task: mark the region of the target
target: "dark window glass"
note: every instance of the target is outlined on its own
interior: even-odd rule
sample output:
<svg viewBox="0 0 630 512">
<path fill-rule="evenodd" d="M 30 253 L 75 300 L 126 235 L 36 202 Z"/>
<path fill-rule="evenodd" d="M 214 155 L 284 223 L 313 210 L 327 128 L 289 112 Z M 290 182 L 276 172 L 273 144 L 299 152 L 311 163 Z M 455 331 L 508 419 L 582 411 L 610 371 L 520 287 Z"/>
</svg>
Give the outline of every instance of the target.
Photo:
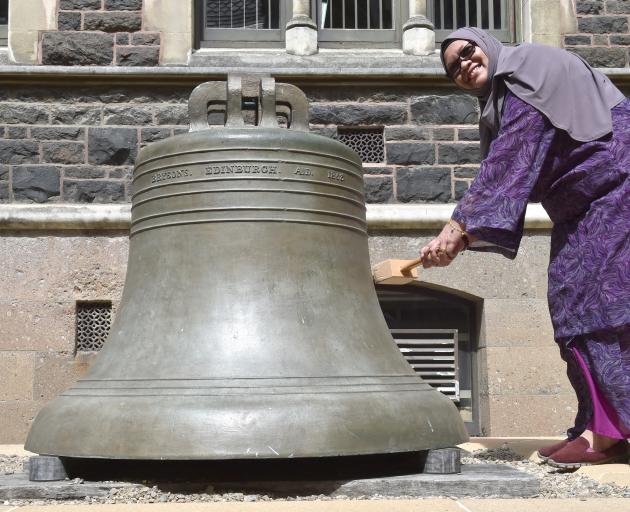
<svg viewBox="0 0 630 512">
<path fill-rule="evenodd" d="M 455 2 L 456 9 L 456 13 L 457 27 L 467 26 L 466 13 L 466 2 Z"/>
<path fill-rule="evenodd" d="M 441 20 L 442 14 L 441 8 L 441 4 L 440 0 L 434 0 L 434 11 L 435 15 L 434 16 L 435 20 L 434 23 L 436 28 L 442 28 Z"/>
<path fill-rule="evenodd" d="M 278 29 L 279 24 L 279 0 L 207 0 L 206 19 L 206 28 L 212 28 Z"/>
<path fill-rule="evenodd" d="M 449 1 L 446 1 L 444 7 L 444 26 L 443 28 L 451 30 L 453 29 L 453 2 Z"/>
<path fill-rule="evenodd" d="M 383 2 L 383 28 L 393 28 L 393 17 L 392 6 L 391 2 Z"/>
<path fill-rule="evenodd" d="M 269 26 L 270 29 L 279 29 L 280 25 L 279 21 L 280 19 L 280 4 L 279 0 L 264 0 L 264 5 L 268 5 L 269 13 L 269 17 L 270 21 Z"/>
<path fill-rule="evenodd" d="M 4 25 L 8 24 L 8 0 L 0 0 L 0 25 Z"/>
<path fill-rule="evenodd" d="M 321 0 L 321 6 L 322 28 L 333 29 L 393 29 L 392 0 Z"/>
<path fill-rule="evenodd" d="M 350 27 L 355 27 L 355 17 L 357 10 L 354 2 L 347 2 L 345 8 L 346 6 L 345 13 L 345 24 L 343 28 Z"/>
<path fill-rule="evenodd" d="M 472 26 L 477 26 L 477 0 L 470 0 L 469 3 L 469 16 L 470 20 L 469 25 Z"/>
<path fill-rule="evenodd" d="M 440 42 L 452 31 L 465 26 L 479 27 L 490 31 L 503 42 L 514 42 L 514 38 L 511 32 L 512 21 L 508 19 L 514 15 L 512 7 L 514 0 L 434 0 L 427 3 L 428 13 L 434 24 L 436 32 L 436 41 Z"/>
<path fill-rule="evenodd" d="M 494 4 L 494 27 L 492 28 L 499 29 L 500 29 L 502 25 L 501 21 L 502 15 L 501 6 L 501 2 L 499 1 L 495 1 Z"/>
<path fill-rule="evenodd" d="M 481 28 L 484 29 L 488 29 L 489 27 L 489 17 L 488 0 L 485 0 L 481 2 L 482 20 L 482 24 Z"/>
</svg>

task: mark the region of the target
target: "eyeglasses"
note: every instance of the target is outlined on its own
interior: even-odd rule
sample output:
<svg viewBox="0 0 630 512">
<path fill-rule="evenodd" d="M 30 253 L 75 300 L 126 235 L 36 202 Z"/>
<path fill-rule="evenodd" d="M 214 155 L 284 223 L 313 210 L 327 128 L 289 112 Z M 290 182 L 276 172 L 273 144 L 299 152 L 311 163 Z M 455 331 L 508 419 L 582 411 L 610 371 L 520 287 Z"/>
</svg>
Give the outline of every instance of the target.
<svg viewBox="0 0 630 512">
<path fill-rule="evenodd" d="M 463 61 L 471 59 L 476 50 L 477 44 L 474 42 L 470 42 L 461 49 L 455 62 L 448 68 L 447 73 L 449 77 L 454 80 L 459 74 L 461 70 L 461 66 Z"/>
</svg>

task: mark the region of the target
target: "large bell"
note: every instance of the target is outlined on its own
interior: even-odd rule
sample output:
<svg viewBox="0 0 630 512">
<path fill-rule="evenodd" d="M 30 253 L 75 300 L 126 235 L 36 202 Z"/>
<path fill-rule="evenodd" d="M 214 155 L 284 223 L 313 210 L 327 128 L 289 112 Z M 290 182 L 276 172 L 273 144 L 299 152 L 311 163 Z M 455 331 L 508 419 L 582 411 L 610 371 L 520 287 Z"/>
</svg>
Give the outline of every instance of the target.
<svg viewBox="0 0 630 512">
<path fill-rule="evenodd" d="M 25 447 L 32 452 L 57 456 L 120 459 L 238 459 L 313 457 L 408 452 L 451 446 L 468 439 L 462 420 L 450 400 L 421 380 L 399 353 L 381 313 L 371 275 L 368 251 L 361 161 L 353 151 L 337 141 L 308 133 L 307 99 L 299 89 L 264 78 L 259 81 L 259 118 L 254 125 L 245 125 L 241 105 L 253 102 L 242 93 L 242 79 L 231 76 L 227 82 L 209 82 L 196 87 L 190 98 L 191 132 L 152 144 L 141 151 L 135 170 L 128 268 L 121 305 L 107 342 L 84 378 L 42 409 L 33 423 Z M 208 110 L 216 104 L 227 104 L 226 127 L 208 126 Z M 278 112 L 285 115 L 290 129 L 278 127 Z"/>
</svg>

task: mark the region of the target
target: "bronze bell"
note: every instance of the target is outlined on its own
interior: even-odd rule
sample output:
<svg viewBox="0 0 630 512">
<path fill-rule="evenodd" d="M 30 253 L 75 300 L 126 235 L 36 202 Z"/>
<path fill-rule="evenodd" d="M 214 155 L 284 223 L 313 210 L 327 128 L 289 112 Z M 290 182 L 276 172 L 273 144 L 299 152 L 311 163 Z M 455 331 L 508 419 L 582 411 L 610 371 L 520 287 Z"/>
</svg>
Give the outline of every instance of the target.
<svg viewBox="0 0 630 512">
<path fill-rule="evenodd" d="M 466 440 L 468 435 L 453 403 L 417 376 L 397 349 L 381 313 L 370 272 L 361 161 L 354 151 L 334 140 L 308 133 L 308 100 L 298 88 L 259 78 L 257 125 L 245 125 L 241 107 L 244 101 L 241 77 L 229 77 L 227 82 L 209 82 L 196 87 L 189 100 L 191 132 L 152 144 L 141 151 L 133 176 L 134 189 L 127 278 L 120 308 L 105 346 L 84 378 L 42 409 L 32 425 L 25 447 L 32 452 L 57 456 L 118 459 L 239 459 L 313 457 L 410 452 L 452 446 Z M 208 126 L 208 110 L 218 104 L 226 104 L 226 126 Z M 289 129 L 278 127 L 278 113 L 285 117 Z"/>
</svg>

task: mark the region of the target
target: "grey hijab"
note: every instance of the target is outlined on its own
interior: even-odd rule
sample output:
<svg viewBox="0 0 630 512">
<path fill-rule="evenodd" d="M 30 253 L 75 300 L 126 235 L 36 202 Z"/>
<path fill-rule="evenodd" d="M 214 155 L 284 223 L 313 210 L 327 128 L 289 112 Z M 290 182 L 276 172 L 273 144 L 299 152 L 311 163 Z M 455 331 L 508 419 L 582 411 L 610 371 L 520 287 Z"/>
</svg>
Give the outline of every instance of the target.
<svg viewBox="0 0 630 512">
<path fill-rule="evenodd" d="M 442 42 L 441 57 L 445 69 L 444 53 L 449 44 L 456 40 L 474 41 L 488 57 L 488 81 L 483 89 L 469 91 L 479 97 L 482 112 L 479 123 L 482 155 L 487 156 L 491 142 L 498 134 L 503 103 L 507 89 L 518 97 L 544 114 L 555 127 L 566 131 L 573 139 L 583 142 L 595 140 L 612 132 L 611 109 L 626 98 L 601 72 L 593 69 L 579 56 L 561 49 L 537 44 L 524 44 L 514 47 L 506 47 L 491 35 L 478 28 L 463 28 L 452 33 Z"/>
</svg>

